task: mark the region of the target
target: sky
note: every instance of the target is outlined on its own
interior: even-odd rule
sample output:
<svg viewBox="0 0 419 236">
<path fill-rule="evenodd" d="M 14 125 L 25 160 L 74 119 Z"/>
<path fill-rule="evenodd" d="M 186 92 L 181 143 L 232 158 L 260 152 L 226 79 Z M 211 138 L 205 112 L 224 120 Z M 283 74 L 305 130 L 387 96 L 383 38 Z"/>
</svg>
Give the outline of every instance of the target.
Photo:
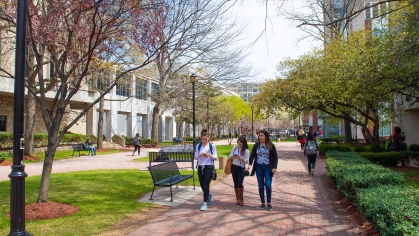
<svg viewBox="0 0 419 236">
<path fill-rule="evenodd" d="M 247 62 L 254 66 L 259 73 L 255 79 L 258 81 L 263 81 L 275 78 L 276 71 L 276 67 L 283 58 L 289 57 L 294 59 L 303 54 L 310 51 L 316 46 L 320 46 L 321 43 L 313 40 L 312 38 L 303 40 L 299 42 L 297 41 L 305 35 L 303 31 L 298 29 L 290 20 L 280 18 L 275 11 L 276 7 L 271 0 L 270 3 L 273 5 L 268 5 L 268 18 L 266 32 L 259 38 L 251 49 Z M 241 10 L 242 17 L 251 23 L 246 31 L 246 43 L 252 43 L 257 39 L 263 31 L 265 27 L 265 6 L 259 0 L 246 0 L 238 3 L 236 7 Z"/>
</svg>

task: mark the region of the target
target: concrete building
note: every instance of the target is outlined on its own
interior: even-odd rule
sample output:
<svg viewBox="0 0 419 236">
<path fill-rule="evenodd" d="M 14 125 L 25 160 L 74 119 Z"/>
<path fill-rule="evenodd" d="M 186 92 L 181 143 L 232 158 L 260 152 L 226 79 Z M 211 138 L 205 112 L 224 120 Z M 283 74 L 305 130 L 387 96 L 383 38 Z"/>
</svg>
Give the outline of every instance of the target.
<svg viewBox="0 0 419 236">
<path fill-rule="evenodd" d="M 261 91 L 261 87 L 263 84 L 263 82 L 245 82 L 241 83 L 226 83 L 226 85 L 227 89 L 232 91 L 239 95 L 245 102 L 247 102 L 251 101 L 252 96 L 256 95 L 257 94 Z"/>
</svg>

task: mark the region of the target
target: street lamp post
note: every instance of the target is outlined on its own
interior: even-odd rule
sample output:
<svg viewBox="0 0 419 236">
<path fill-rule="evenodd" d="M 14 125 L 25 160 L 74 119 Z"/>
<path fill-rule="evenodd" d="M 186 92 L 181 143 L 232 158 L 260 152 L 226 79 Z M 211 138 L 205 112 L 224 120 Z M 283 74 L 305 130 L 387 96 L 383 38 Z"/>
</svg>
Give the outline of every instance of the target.
<svg viewBox="0 0 419 236">
<path fill-rule="evenodd" d="M 195 152 L 195 145 L 196 147 L 195 142 L 195 84 L 197 77 L 194 73 L 190 75 L 190 80 L 192 84 L 193 98 L 192 96 L 193 102 L 193 138 L 194 154 Z"/>
<path fill-rule="evenodd" d="M 10 231 L 9 236 L 18 236 L 32 235 L 25 231 L 25 179 L 28 174 L 24 171 L 23 154 L 24 115 L 23 111 L 24 103 L 25 73 L 25 69 L 26 29 L 27 0 L 18 0 L 17 7 L 16 43 L 15 56 L 15 76 L 14 99 L 13 138 L 13 164 L 11 168 L 12 170 L 9 175 L 10 181 Z"/>
<path fill-rule="evenodd" d="M 253 107 L 251 108 L 252 110 L 252 142 L 254 142 L 254 129 L 253 116 Z"/>
</svg>

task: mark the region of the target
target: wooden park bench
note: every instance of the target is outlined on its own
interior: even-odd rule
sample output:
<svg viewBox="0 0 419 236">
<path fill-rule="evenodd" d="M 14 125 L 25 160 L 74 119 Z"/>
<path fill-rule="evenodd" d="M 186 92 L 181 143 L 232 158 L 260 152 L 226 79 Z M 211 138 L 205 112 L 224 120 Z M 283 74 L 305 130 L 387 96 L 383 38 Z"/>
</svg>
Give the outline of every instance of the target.
<svg viewBox="0 0 419 236">
<path fill-rule="evenodd" d="M 72 156 L 74 156 L 74 152 L 78 152 L 79 155 L 78 155 L 80 158 L 80 152 L 86 150 L 90 153 L 90 150 L 88 148 L 84 148 L 86 147 L 82 144 L 72 144 L 72 148 L 73 152 Z"/>
<path fill-rule="evenodd" d="M 156 186 L 159 186 L 170 187 L 170 192 L 171 200 L 169 201 L 173 202 L 172 190 L 172 186 L 176 184 L 176 188 L 178 184 L 179 183 L 190 178 L 194 178 L 194 173 L 193 173 L 189 175 L 181 175 L 178 167 L 175 161 L 168 161 L 170 162 L 166 162 L 152 166 L 147 167 L 150 172 L 151 175 L 154 183 L 153 190 L 151 196 L 149 200 L 152 200 L 153 194 Z M 194 190 L 195 188 L 195 182 L 194 184 Z"/>
</svg>

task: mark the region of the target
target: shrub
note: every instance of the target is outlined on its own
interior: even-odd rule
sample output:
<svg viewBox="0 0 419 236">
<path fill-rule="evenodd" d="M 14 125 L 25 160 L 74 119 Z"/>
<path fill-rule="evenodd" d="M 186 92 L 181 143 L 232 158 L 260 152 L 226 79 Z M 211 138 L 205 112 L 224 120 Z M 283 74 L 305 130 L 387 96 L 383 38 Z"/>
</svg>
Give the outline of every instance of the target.
<svg viewBox="0 0 419 236">
<path fill-rule="evenodd" d="M 365 152 L 366 150 L 365 146 L 356 146 L 354 149 L 355 152 Z"/>
<path fill-rule="evenodd" d="M 334 150 L 340 152 L 351 152 L 351 149 L 349 145 L 341 144 L 335 144 L 325 143 L 321 142 L 319 146 L 319 152 L 322 153 L 326 153 L 328 151 Z"/>
<path fill-rule="evenodd" d="M 418 201 L 419 197 L 419 189 L 415 189 L 410 187 L 398 186 L 379 186 L 379 187 L 367 189 L 361 189 L 357 195 L 359 200 L 357 205 L 359 210 L 362 212 L 365 218 L 373 222 L 377 230 L 383 235 L 416 235 L 419 231 L 419 219 L 418 215 L 419 209 Z"/>
<path fill-rule="evenodd" d="M 412 144 L 409 146 L 409 150 L 412 151 L 419 151 L 419 144 Z"/>
<path fill-rule="evenodd" d="M 357 154 L 361 155 L 360 156 L 367 159 L 373 163 L 378 165 L 389 166 L 397 166 L 398 162 L 400 161 L 400 157 L 398 152 L 384 152 L 376 153 L 366 152 L 362 152 Z"/>
<path fill-rule="evenodd" d="M 143 138 L 141 142 L 141 144 L 146 144 L 150 145 L 155 143 L 158 144 L 158 141 L 155 139 L 153 139 Z"/>
<path fill-rule="evenodd" d="M 372 144 L 370 148 L 370 151 L 374 153 L 384 152 L 386 151 L 384 147 L 379 144 Z"/>
</svg>

